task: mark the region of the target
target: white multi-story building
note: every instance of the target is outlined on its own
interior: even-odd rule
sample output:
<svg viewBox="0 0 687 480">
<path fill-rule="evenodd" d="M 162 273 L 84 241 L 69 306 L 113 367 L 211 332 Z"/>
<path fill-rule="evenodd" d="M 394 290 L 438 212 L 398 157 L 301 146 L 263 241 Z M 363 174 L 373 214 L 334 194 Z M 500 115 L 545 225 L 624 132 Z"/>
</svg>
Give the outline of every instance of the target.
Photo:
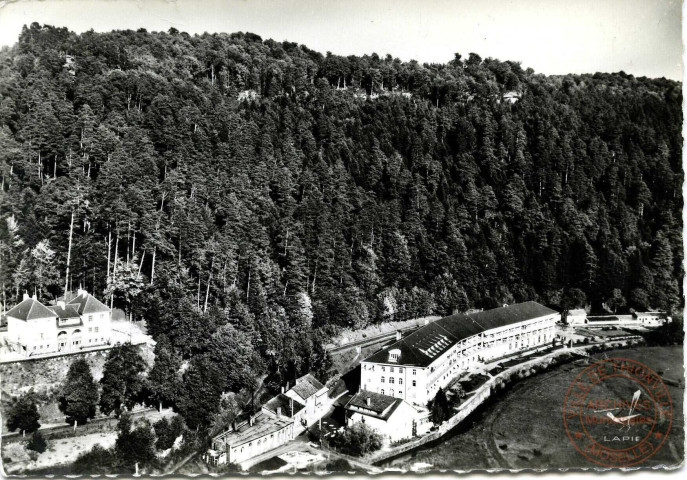
<svg viewBox="0 0 687 480">
<path fill-rule="evenodd" d="M 7 335 L 9 342 L 15 346 L 20 354 L 30 356 L 61 352 L 75 352 L 90 348 L 109 344 L 111 336 L 111 311 L 108 307 L 84 290 L 78 290 L 78 294 L 68 302 L 58 301 L 56 305 L 46 306 L 39 302 L 35 296 L 31 297 L 25 294 L 22 301 L 6 313 L 8 330 Z"/>
<path fill-rule="evenodd" d="M 555 323 L 561 319 L 559 313 L 535 302 L 527 302 L 466 315 L 460 314 L 446 317 L 424 326 L 409 335 L 382 349 L 361 362 L 361 389 L 403 399 L 411 403 L 424 405 L 435 396 L 439 388 L 443 388 L 456 376 L 474 366 L 552 342 L 555 336 Z"/>
</svg>

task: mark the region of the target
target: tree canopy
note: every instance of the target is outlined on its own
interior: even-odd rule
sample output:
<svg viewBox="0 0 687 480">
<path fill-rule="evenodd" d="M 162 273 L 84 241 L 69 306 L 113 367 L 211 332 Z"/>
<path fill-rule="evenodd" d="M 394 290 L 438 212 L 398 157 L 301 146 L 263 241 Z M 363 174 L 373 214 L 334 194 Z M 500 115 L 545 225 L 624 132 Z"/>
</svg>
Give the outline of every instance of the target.
<svg viewBox="0 0 687 480">
<path fill-rule="evenodd" d="M 83 358 L 78 358 L 72 362 L 70 366 L 58 397 L 58 404 L 60 409 L 67 417 L 68 422 L 76 422 L 83 424 L 89 419 L 94 417 L 99 398 L 98 384 L 94 381 L 88 362 Z"/>
<path fill-rule="evenodd" d="M 423 64 L 375 54 L 352 56 L 324 55 L 296 43 L 265 40 L 251 33 L 189 35 L 183 32 L 112 31 L 76 33 L 36 23 L 24 27 L 16 45 L 0 53 L 0 283 L 9 304 L 20 300 L 24 289 L 55 297 L 67 287 L 85 286 L 142 320 L 156 340 L 166 337 L 150 386 L 173 379 L 177 361 L 191 362 L 180 382 L 200 389 L 174 399 L 174 392 L 155 387 L 155 400 L 178 404 L 190 425 L 210 423 L 222 392 L 204 392 L 206 379 L 217 377 L 222 389 L 238 390 L 256 381 L 240 367 L 250 366 L 252 375 L 268 374 L 268 385 L 280 385 L 307 371 L 324 372 L 331 366 L 321 344 L 341 327 L 361 328 L 373 323 L 532 300 L 568 308 L 588 306 L 672 310 L 682 306 L 679 284 L 682 274 L 682 95 L 679 81 L 633 77 L 625 72 L 544 76 L 513 61 L 459 55 L 444 64 Z M 138 373 L 130 384 L 106 368 L 101 405 L 108 412 L 130 403 Z M 199 411 L 188 396 L 205 394 L 211 404 Z"/>
</svg>

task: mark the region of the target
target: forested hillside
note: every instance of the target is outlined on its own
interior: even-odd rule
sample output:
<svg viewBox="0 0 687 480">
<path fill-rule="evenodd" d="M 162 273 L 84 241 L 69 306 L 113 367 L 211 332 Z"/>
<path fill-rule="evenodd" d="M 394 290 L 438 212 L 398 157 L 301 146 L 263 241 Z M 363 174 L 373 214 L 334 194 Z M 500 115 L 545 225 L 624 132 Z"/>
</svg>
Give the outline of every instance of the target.
<svg viewBox="0 0 687 480">
<path fill-rule="evenodd" d="M 16 46 L 0 53 L 1 280 L 5 301 L 11 305 L 27 290 L 45 300 L 62 294 L 68 275 L 70 289 L 81 285 L 148 322 L 150 332 L 177 356 L 194 359 L 186 381 L 204 386 L 203 375 L 227 374 L 202 367 L 205 361 L 265 369 L 278 378 L 283 372 L 325 368 L 321 343 L 340 326 L 364 327 L 370 323 L 531 300 L 564 307 L 606 303 L 610 308 L 675 309 L 682 303 L 678 280 L 682 277 L 681 83 L 616 74 L 544 76 L 510 61 L 457 56 L 445 64 L 422 64 L 390 58 L 324 55 L 294 43 L 265 40 L 251 33 L 190 35 L 172 29 L 167 33 L 125 31 L 75 34 L 67 30 L 34 24 L 23 31 Z M 234 390 L 248 381 L 236 368 L 223 386 Z"/>
</svg>

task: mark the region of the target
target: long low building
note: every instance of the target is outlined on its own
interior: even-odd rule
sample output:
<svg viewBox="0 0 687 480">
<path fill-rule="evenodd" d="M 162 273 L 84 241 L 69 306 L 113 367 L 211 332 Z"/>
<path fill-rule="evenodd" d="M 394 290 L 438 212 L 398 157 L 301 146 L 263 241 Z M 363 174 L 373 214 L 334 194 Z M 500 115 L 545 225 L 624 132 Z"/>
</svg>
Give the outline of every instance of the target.
<svg viewBox="0 0 687 480">
<path fill-rule="evenodd" d="M 251 416 L 249 420 L 236 425 L 229 430 L 213 438 L 211 447 L 204 456 L 204 460 L 208 463 L 216 466 L 231 463 L 237 464 L 285 444 L 294 438 L 294 420 L 274 417 L 259 411 L 255 416 Z"/>
<path fill-rule="evenodd" d="M 538 303 L 531 301 L 486 311 L 449 316 L 424 326 L 409 335 L 382 349 L 361 362 L 361 389 L 403 399 L 411 403 L 424 405 L 435 396 L 438 389 L 444 387 L 459 374 L 479 364 L 546 344 L 555 338 L 555 323 L 561 319 L 559 313 Z"/>
</svg>

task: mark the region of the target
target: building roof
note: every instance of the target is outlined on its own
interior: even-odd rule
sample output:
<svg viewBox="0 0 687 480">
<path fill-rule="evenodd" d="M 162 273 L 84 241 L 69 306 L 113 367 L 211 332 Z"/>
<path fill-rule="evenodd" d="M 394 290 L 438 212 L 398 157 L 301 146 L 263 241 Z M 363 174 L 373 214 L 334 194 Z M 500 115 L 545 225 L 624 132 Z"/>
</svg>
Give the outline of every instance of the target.
<svg viewBox="0 0 687 480">
<path fill-rule="evenodd" d="M 386 420 L 390 417 L 403 401 L 402 399 L 389 396 L 365 390 L 362 390 L 355 395 L 351 399 L 344 408 L 366 415 Z"/>
<path fill-rule="evenodd" d="M 290 389 L 294 392 L 304 400 L 314 395 L 321 390 L 325 388 L 312 374 L 306 374 L 305 376 L 301 377 L 296 380 L 296 384 Z"/>
<path fill-rule="evenodd" d="M 213 438 L 213 443 L 217 442 L 230 447 L 234 447 L 242 445 L 264 437 L 280 430 L 293 423 L 293 420 L 275 418 L 264 414 L 261 412 L 255 416 L 253 426 L 247 421 L 238 426 L 236 430 L 231 429 Z"/>
<path fill-rule="evenodd" d="M 6 317 L 11 317 L 27 321 L 27 320 L 47 318 L 56 317 L 55 313 L 34 298 L 27 298 L 15 306 L 6 313 Z"/>
<path fill-rule="evenodd" d="M 75 305 L 56 305 L 48 307 L 48 308 L 53 311 L 55 315 L 61 319 L 65 319 L 80 318 L 79 314 Z"/>
<path fill-rule="evenodd" d="M 446 317 L 424 326 L 402 339 L 383 348 L 363 361 L 367 362 L 426 367 L 437 359 L 458 342 L 484 331 L 552 314 L 557 312 L 535 302 L 527 302 L 500 308 L 467 314 L 458 314 Z M 394 362 L 389 359 L 389 350 L 400 350 L 400 355 Z"/>
<path fill-rule="evenodd" d="M 470 314 L 468 316 L 476 322 L 486 330 L 502 327 L 507 325 L 529 320 L 557 313 L 558 312 L 533 301 L 526 302 Z"/>
<path fill-rule="evenodd" d="M 263 405 L 263 408 L 275 414 L 279 414 L 278 409 L 281 409 L 280 414 L 288 417 L 292 417 L 306 407 L 303 404 L 283 394 L 279 394 L 271 399 Z M 291 411 L 292 407 L 294 411 Z"/>
<path fill-rule="evenodd" d="M 80 290 L 77 296 L 72 299 L 68 304 L 76 306 L 77 310 L 80 315 L 104 312 L 109 312 L 110 310 L 107 306 L 95 298 L 94 296 L 83 290 Z"/>
<path fill-rule="evenodd" d="M 616 321 L 620 321 L 619 317 L 618 317 L 614 315 L 606 315 L 602 316 L 597 316 L 587 317 L 588 322 L 601 322 Z"/>
<path fill-rule="evenodd" d="M 586 315 L 586 310 L 582 309 L 569 309 L 567 313 L 568 316 L 577 315 Z"/>
</svg>

